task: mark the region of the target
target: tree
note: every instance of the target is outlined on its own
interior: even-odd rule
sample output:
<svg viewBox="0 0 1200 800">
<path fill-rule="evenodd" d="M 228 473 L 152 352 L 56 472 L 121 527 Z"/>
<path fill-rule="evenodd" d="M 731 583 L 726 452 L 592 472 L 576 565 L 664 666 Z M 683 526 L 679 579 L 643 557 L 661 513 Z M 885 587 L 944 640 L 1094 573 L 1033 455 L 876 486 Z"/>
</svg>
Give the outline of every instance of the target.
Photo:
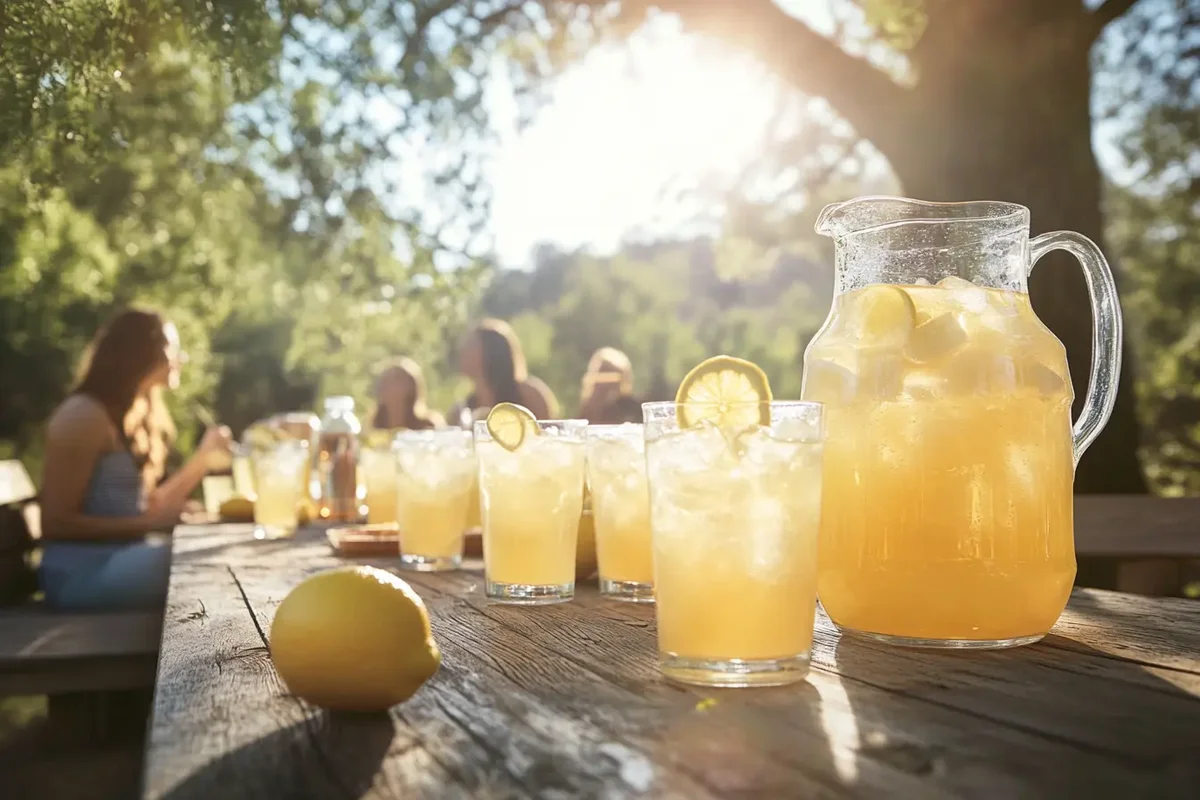
<svg viewBox="0 0 1200 800">
<path fill-rule="evenodd" d="M 1141 69 L 1154 75 L 1155 80 L 1111 86 L 1113 103 L 1122 110 L 1117 118 L 1124 129 L 1120 142 L 1126 169 L 1109 188 L 1108 209 L 1113 247 L 1120 255 L 1129 278 L 1126 306 L 1132 309 L 1134 341 L 1138 348 L 1140 409 L 1145 432 L 1147 474 L 1157 491 L 1167 494 L 1200 494 L 1200 331 L 1200 321 L 1194 311 L 1200 295 L 1200 25 L 1164 27 L 1141 37 Z M 1112 58 L 1128 58 L 1128 46 L 1105 55 Z"/>
<path fill-rule="evenodd" d="M 1127 14 L 1139 0 L 1107 0 L 1093 10 L 1079 0 L 848 0 L 839 7 L 858 11 L 858 29 L 868 33 L 855 42 L 851 24 L 830 39 L 772 0 L 579 0 L 543 3 L 537 25 L 555 28 L 547 55 L 527 60 L 541 70 L 554 65 L 556 56 L 586 48 L 607 31 L 626 33 L 650 16 L 673 15 L 686 31 L 720 40 L 754 54 L 796 91 L 823 99 L 886 158 L 907 194 L 929 200 L 1000 199 L 1029 206 L 1035 234 L 1046 230 L 1073 229 L 1103 245 L 1102 180 L 1092 146 L 1091 47 L 1110 24 Z M 1038 312 L 1067 347 L 1079 409 L 1090 366 L 1091 336 L 1086 288 L 1080 270 L 1067 257 L 1048 256 L 1031 277 L 1031 294 Z M 1137 459 L 1138 432 L 1128 357 L 1121 391 L 1109 425 L 1080 464 L 1075 484 L 1080 492 L 1141 492 L 1146 488 Z M 1197 15 L 1196 4 L 1179 2 L 1180 13 L 1190 20 Z M 509 22 L 527 38 L 535 22 L 518 20 Z M 532 4 L 523 4 L 512 13 L 530 17 Z"/>
<path fill-rule="evenodd" d="M 440 353 L 445 330 L 464 324 L 468 299 L 486 265 L 473 238 L 487 203 L 459 158 L 480 134 L 479 86 L 454 79 L 463 59 L 453 25 L 431 26 L 429 4 L 327 0 L 285 0 L 264 4 L 222 0 L 108 2 L 104 0 L 15 0 L 0 7 L 0 200 L 0 383 L 6 390 L 0 413 L 0 452 L 36 460 L 42 422 L 69 388 L 75 363 L 95 328 L 116 308 L 132 303 L 155 305 L 179 324 L 191 360 L 182 389 L 171 396 L 186 445 L 198 426 L 195 403 L 215 403 L 220 416 L 238 426 L 271 412 L 309 405 L 323 392 L 367 394 L 372 372 L 383 358 L 405 351 L 428 358 Z M 408 195 L 397 195 L 395 175 L 403 175 Z"/>
</svg>

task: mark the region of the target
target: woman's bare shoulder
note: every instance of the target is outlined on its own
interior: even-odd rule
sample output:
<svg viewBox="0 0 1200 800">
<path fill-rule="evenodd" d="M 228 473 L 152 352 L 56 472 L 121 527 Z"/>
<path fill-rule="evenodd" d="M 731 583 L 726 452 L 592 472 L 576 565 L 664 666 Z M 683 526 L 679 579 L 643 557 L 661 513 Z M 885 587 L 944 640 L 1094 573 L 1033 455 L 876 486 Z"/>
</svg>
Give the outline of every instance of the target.
<svg viewBox="0 0 1200 800">
<path fill-rule="evenodd" d="M 50 418 L 47 428 L 48 437 L 52 439 L 70 439 L 77 442 L 89 442 L 108 443 L 112 438 L 112 426 L 106 410 L 97 400 L 80 394 L 73 394 L 62 402 Z"/>
</svg>

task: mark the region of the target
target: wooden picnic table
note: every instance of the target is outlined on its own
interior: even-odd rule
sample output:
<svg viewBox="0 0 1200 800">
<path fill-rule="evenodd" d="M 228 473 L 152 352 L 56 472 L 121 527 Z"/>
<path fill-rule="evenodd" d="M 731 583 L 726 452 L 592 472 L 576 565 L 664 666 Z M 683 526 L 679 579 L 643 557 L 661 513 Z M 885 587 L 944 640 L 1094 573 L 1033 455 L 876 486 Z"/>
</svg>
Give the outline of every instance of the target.
<svg viewBox="0 0 1200 800">
<path fill-rule="evenodd" d="M 684 689 L 664 682 L 657 670 L 653 608 L 606 601 L 584 586 L 573 603 L 529 609 L 487 604 L 478 563 L 458 573 L 402 574 L 425 600 L 443 656 L 441 669 L 412 699 L 386 713 L 358 715 L 323 712 L 287 695 L 270 663 L 267 635 L 275 606 L 304 575 L 339 564 L 319 531 L 303 530 L 294 541 L 256 542 L 247 526 L 197 526 L 178 528 L 143 791 L 150 798 L 394 797 L 399 798 L 846 797 L 1200 797 L 1200 604 L 1079 589 L 1052 634 L 1039 644 L 1007 651 L 957 653 L 904 650 L 839 636 L 826 617 L 819 615 L 809 682 L 788 688 L 745 690 Z M 395 559 L 369 562 L 394 569 Z"/>
</svg>

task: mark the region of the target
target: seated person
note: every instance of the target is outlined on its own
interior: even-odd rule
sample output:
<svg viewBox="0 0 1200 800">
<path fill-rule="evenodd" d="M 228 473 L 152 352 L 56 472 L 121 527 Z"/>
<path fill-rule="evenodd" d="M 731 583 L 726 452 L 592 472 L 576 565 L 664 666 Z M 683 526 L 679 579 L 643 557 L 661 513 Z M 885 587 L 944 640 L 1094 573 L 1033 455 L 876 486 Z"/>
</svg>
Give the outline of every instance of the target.
<svg viewBox="0 0 1200 800">
<path fill-rule="evenodd" d="M 528 408 L 537 419 L 551 419 L 557 414 L 558 404 L 553 394 L 543 382 L 529 375 L 518 337 L 508 324 L 499 320 L 488 319 L 483 321 L 465 337 L 459 351 L 459 371 L 473 383 L 473 390 L 469 396 L 452 408 L 447 417 L 451 424 L 469 428 L 472 422 L 486 417 L 492 406 L 502 402 L 514 403 Z"/>
<path fill-rule="evenodd" d="M 590 359 L 582 381 L 579 417 L 587 420 L 592 424 L 618 424 L 626 422 L 642 422 L 641 402 L 633 395 L 633 373 L 630 360 L 626 354 L 612 347 L 605 347 L 596 351 Z"/>
<path fill-rule="evenodd" d="M 376 410 L 371 420 L 371 427 L 376 430 L 388 431 L 401 429 L 424 430 L 443 427 L 446 423 L 439 413 L 428 408 L 426 393 L 426 386 L 422 370 L 416 362 L 406 357 L 400 357 L 383 369 L 378 378 L 376 386 Z"/>
<path fill-rule="evenodd" d="M 183 355 L 175 326 L 151 311 L 127 310 L 114 317 L 96 336 L 82 380 L 55 411 L 49 422 L 41 493 L 43 544 L 40 581 L 48 605 L 65 610 L 161 609 L 167 589 L 171 554 L 169 542 L 146 541 L 146 535 L 155 531 L 171 532 L 186 500 L 208 471 L 209 459 L 229 451 L 232 439 L 227 428 L 209 428 L 190 461 L 160 484 L 174 428 L 161 396 L 164 389 L 177 387 Z"/>
</svg>

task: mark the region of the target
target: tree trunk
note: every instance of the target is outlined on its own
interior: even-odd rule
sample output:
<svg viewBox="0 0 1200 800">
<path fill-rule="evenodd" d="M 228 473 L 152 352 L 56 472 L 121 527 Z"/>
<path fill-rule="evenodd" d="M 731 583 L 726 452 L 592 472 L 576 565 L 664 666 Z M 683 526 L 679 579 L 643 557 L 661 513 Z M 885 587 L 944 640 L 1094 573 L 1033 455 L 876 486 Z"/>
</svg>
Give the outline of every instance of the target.
<svg viewBox="0 0 1200 800">
<path fill-rule="evenodd" d="M 1007 25 L 956 25 L 928 31 L 917 56 L 920 78 L 912 92 L 913 110 L 890 147 L 883 148 L 908 195 L 933 201 L 1000 200 L 1020 203 L 1031 210 L 1033 235 L 1054 229 L 1081 232 L 1104 248 L 1100 173 L 1091 144 L 1089 40 L 1054 19 L 1015 24 L 1009 18 Z M 1036 312 L 1066 346 L 1075 394 L 1075 412 L 1078 416 L 1089 378 L 1092 327 L 1087 289 L 1081 269 L 1071 256 L 1054 252 L 1040 261 L 1030 280 L 1030 292 Z M 1126 345 L 1117 404 L 1108 425 L 1080 462 L 1075 484 L 1077 493 L 1143 493 L 1147 487 L 1136 455 L 1139 444 L 1130 353 Z"/>
</svg>

